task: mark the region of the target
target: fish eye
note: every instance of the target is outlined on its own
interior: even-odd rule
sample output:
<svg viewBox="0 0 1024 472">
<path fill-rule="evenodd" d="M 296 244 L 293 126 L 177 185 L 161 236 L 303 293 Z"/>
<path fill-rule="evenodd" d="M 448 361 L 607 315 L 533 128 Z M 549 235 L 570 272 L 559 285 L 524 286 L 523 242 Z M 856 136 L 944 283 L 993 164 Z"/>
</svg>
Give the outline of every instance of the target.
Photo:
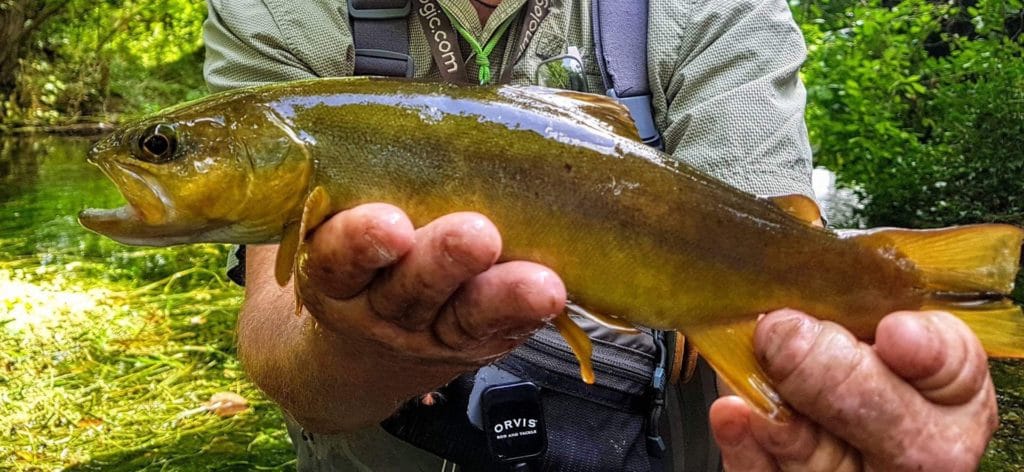
<svg viewBox="0 0 1024 472">
<path fill-rule="evenodd" d="M 142 133 L 138 141 L 139 156 L 142 160 L 153 163 L 165 163 L 172 160 L 177 146 L 177 139 L 175 130 L 171 125 L 163 124 L 157 124 L 149 127 Z"/>
</svg>

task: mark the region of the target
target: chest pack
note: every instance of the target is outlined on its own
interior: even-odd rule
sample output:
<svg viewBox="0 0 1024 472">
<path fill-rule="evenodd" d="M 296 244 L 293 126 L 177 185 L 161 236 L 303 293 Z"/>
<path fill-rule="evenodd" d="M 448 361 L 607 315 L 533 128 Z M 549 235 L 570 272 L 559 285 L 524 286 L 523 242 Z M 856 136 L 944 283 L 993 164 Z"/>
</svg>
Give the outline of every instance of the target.
<svg viewBox="0 0 1024 472">
<path fill-rule="evenodd" d="M 414 400 L 381 425 L 392 435 L 459 465 L 457 470 L 480 471 L 527 470 L 620 471 L 719 471 L 718 452 L 708 429 L 707 410 L 717 395 L 714 374 L 705 363 L 684 352 L 684 341 L 678 333 L 644 330 L 635 336 L 616 333 L 580 318 L 594 345 L 592 358 L 597 379 L 593 386 L 580 381 L 578 365 L 570 349 L 555 329 L 545 328 L 505 358 L 475 374 L 465 374 L 444 387 L 430 401 Z M 622 103 L 629 111 L 645 144 L 662 149 L 662 138 L 655 125 L 647 66 L 648 0 L 591 0 L 591 22 L 597 62 L 607 94 Z M 416 4 L 413 0 L 347 0 L 350 24 L 355 48 L 355 75 L 412 77 L 415 69 L 410 50 L 409 26 Z M 541 424 L 544 443 L 523 442 L 523 448 L 538 448 L 528 460 L 505 462 L 494 451 L 494 437 L 509 438 L 508 430 Z M 524 403 L 537 402 L 542 409 L 518 405 L 531 413 L 508 413 L 507 419 L 495 422 L 484 417 L 504 414 L 514 389 L 502 390 L 502 401 L 481 399 L 482 383 L 514 387 L 522 383 L 537 387 L 523 390 Z"/>
</svg>

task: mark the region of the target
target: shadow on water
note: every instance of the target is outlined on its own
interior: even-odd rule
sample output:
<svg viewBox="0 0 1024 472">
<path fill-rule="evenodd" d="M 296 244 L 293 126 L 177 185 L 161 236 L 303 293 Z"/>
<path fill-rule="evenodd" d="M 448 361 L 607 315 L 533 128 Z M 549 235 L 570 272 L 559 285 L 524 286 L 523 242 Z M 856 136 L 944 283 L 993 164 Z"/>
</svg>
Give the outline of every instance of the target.
<svg viewBox="0 0 1024 472">
<path fill-rule="evenodd" d="M 0 251 L 0 259 L 50 255 L 64 262 L 99 255 L 102 244 L 99 237 L 84 230 L 78 224 L 74 216 L 87 204 L 114 205 L 119 198 L 115 189 L 105 181 L 100 171 L 86 162 L 86 154 L 93 141 L 89 139 L 52 137 L 36 138 L 0 138 L 0 181 L 3 185 L 0 195 L 0 237 L 4 243 Z"/>
<path fill-rule="evenodd" d="M 25 139 L 18 139 L 11 137 L 0 137 L 0 203 L 5 202 L 23 193 L 35 186 L 38 179 L 39 168 L 38 159 L 34 158 L 35 152 L 30 149 L 32 141 Z"/>
</svg>

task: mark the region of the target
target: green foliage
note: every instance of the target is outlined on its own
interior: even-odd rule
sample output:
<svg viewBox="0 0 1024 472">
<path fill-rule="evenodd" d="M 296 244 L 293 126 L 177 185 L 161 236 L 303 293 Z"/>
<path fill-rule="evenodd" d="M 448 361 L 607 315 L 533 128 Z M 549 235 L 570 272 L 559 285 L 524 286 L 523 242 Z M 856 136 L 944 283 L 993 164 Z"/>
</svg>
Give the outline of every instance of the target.
<svg viewBox="0 0 1024 472">
<path fill-rule="evenodd" d="M 73 122 L 85 117 L 111 118 L 118 113 L 133 115 L 144 114 L 181 101 L 197 98 L 206 92 L 202 77 L 202 24 L 206 12 L 204 3 L 187 0 L 109 0 L 101 2 L 70 0 L 60 12 L 36 30 L 29 48 L 24 52 L 15 93 L 6 98 L 2 122 L 8 125 L 59 124 Z"/>
<path fill-rule="evenodd" d="M 829 3 L 798 7 L 811 55 L 804 72 L 808 88 L 808 122 L 817 162 L 836 170 L 844 182 L 861 186 L 872 199 L 864 211 L 871 225 L 895 225 L 922 227 L 994 221 L 1024 224 L 1024 143 L 1024 41 L 1024 36 L 1010 37 L 1015 31 L 1005 31 L 1006 19 L 1021 11 L 1021 0 L 983 1 L 970 9 L 918 0 L 906 0 L 888 9 L 874 1 Z"/>
</svg>

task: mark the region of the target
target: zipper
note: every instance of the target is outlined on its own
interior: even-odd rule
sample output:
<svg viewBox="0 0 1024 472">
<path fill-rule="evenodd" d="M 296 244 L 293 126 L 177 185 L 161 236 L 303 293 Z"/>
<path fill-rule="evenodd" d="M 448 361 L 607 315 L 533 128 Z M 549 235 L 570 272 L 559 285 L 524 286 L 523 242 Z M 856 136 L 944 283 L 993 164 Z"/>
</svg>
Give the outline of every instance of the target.
<svg viewBox="0 0 1024 472">
<path fill-rule="evenodd" d="M 609 347 L 600 341 L 592 340 L 596 344 L 591 357 L 594 364 L 606 369 L 594 369 L 603 373 L 611 373 L 621 379 L 636 382 L 642 385 L 649 384 L 653 371 L 654 359 L 623 348 L 618 349 L 625 353 L 626 359 L 615 356 L 611 356 L 600 353 L 596 346 Z M 575 356 L 569 347 L 556 341 L 560 335 L 555 331 L 546 329 L 536 333 L 524 346 L 542 351 L 556 359 L 564 362 L 567 358 L 572 365 L 577 363 Z M 637 357 L 644 357 L 643 361 L 635 359 Z"/>
</svg>

